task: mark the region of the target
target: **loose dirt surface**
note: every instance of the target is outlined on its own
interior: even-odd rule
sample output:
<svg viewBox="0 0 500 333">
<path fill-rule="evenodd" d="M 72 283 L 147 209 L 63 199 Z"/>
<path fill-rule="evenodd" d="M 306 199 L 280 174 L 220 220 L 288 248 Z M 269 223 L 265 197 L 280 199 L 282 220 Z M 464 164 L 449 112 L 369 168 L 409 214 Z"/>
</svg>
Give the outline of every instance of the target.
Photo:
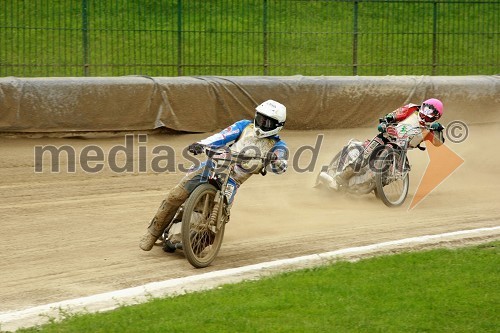
<svg viewBox="0 0 500 333">
<path fill-rule="evenodd" d="M 307 149 L 298 155 L 300 145 L 315 146 L 318 132 L 285 131 L 282 136 L 291 148 L 291 166 L 285 175 L 254 176 L 241 187 L 237 195 L 223 245 L 216 261 L 206 269 L 194 269 L 181 253 L 166 254 L 157 245 L 150 253 L 139 250 L 138 242 L 166 192 L 183 176 L 183 172 L 153 172 L 150 167 L 158 162 L 155 157 L 167 155 L 166 145 L 175 149 L 177 159 L 169 152 L 169 166 L 191 164 L 181 156 L 182 149 L 190 143 L 207 136 L 206 134 L 162 135 L 147 136 L 147 143 L 139 143 L 136 135 L 131 173 L 114 172 L 108 162 L 113 146 L 125 144 L 124 135 L 118 135 L 111 138 L 36 138 L 0 137 L 0 217 L 2 229 L 0 248 L 0 312 L 14 310 L 141 285 L 150 282 L 193 275 L 228 268 L 411 237 L 500 225 L 500 202 L 497 197 L 500 181 L 500 166 L 497 148 L 489 143 L 500 142 L 500 133 L 498 123 L 470 126 L 469 138 L 461 144 L 446 143 L 466 161 L 412 211 L 408 207 L 428 162 L 427 152 L 411 151 L 409 157 L 412 167 L 410 192 L 405 206 L 389 209 L 372 194 L 358 197 L 337 194 L 311 188 L 317 173 L 351 137 L 367 138 L 375 134 L 374 129 L 326 131 L 312 172 L 299 172 L 309 166 L 313 154 Z M 87 173 L 77 164 L 75 172 L 67 172 L 67 158 L 62 158 L 60 172 L 50 172 L 51 162 L 48 152 L 44 155 L 42 172 L 35 173 L 35 149 L 36 145 L 70 145 L 76 151 L 77 159 L 87 145 L 97 145 L 104 153 L 103 171 L 96 173 Z M 125 166 L 124 152 L 117 154 L 117 166 Z M 496 234 L 485 237 L 485 241 L 500 237 Z M 100 162 L 89 162 L 91 168 Z M 145 164 L 148 172 L 140 172 Z"/>
</svg>

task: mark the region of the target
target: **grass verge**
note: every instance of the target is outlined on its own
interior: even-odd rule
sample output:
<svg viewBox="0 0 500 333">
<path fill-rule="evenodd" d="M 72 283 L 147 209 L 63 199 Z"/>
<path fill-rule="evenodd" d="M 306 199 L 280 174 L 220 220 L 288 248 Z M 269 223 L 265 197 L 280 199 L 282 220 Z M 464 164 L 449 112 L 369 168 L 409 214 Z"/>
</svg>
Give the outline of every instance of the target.
<svg viewBox="0 0 500 333">
<path fill-rule="evenodd" d="M 454 249 L 441 249 L 376 257 L 355 262 L 337 262 L 330 266 L 287 273 L 257 281 L 250 281 L 233 285 L 226 285 L 214 290 L 163 299 L 154 299 L 149 303 L 133 306 L 124 306 L 114 311 L 97 314 L 68 315 L 66 320 L 59 323 L 52 322 L 40 327 L 18 330 L 18 332 L 232 332 L 478 332 L 497 332 L 500 325 L 500 240 L 478 246 Z"/>
</svg>

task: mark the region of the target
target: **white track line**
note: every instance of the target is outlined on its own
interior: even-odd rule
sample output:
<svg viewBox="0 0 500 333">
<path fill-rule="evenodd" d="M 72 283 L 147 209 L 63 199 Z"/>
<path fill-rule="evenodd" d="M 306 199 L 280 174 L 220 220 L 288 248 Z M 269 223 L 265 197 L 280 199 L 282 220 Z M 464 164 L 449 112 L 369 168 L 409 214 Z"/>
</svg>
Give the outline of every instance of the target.
<svg viewBox="0 0 500 333">
<path fill-rule="evenodd" d="M 255 279 L 285 269 L 309 267 L 327 263 L 345 256 L 361 255 L 400 247 L 439 241 L 444 241 L 451 238 L 471 237 L 478 236 L 483 233 L 500 231 L 500 226 L 458 231 L 434 235 L 429 235 L 379 243 L 370 245 L 343 249 L 324 253 L 310 255 L 293 258 L 261 263 L 242 267 L 210 272 L 197 275 L 150 283 L 137 287 L 130 288 L 38 306 L 17 311 L 0 312 L 0 330 L 15 330 L 21 327 L 28 327 L 38 325 L 47 322 L 49 318 L 61 319 L 61 312 L 67 313 L 108 311 L 123 305 L 129 305 L 142 303 L 156 297 L 174 296 L 190 292 L 211 289 L 223 284 L 240 282 L 244 280 Z"/>
</svg>

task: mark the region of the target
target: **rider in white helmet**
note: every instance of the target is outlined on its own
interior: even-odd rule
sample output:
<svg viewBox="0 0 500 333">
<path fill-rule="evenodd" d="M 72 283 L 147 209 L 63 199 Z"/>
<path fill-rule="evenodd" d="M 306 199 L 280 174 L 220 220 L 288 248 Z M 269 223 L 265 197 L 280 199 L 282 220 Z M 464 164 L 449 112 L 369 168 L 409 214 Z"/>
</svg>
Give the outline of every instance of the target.
<svg viewBox="0 0 500 333">
<path fill-rule="evenodd" d="M 195 155 L 200 154 L 204 151 L 204 146 L 217 147 L 229 146 L 232 151 L 239 152 L 253 152 L 263 156 L 267 156 L 271 171 L 278 174 L 285 172 L 287 167 L 288 149 L 285 142 L 281 140 L 278 134 L 285 124 L 286 118 L 286 107 L 280 103 L 273 100 L 267 100 L 256 107 L 256 112 L 254 120 L 241 120 L 218 133 L 188 146 L 188 151 Z M 178 209 L 201 180 L 202 166 L 190 172 L 173 188 L 169 192 L 150 223 L 140 242 L 140 248 L 145 251 L 151 250 L 154 244 L 175 214 Z M 264 165 L 240 165 L 235 166 L 233 177 L 237 188 L 252 175 L 261 172 Z"/>
</svg>

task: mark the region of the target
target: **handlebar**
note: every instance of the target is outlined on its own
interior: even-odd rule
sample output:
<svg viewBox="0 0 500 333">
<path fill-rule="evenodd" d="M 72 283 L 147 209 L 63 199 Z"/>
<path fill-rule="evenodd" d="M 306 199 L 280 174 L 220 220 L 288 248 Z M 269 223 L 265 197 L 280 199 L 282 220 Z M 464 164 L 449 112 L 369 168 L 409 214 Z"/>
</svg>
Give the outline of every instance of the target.
<svg viewBox="0 0 500 333">
<path fill-rule="evenodd" d="M 267 174 L 267 165 L 271 162 L 271 158 L 264 157 L 259 154 L 255 154 L 249 155 L 248 153 L 253 151 L 238 152 L 231 150 L 226 147 L 218 148 L 214 148 L 209 146 L 205 146 L 205 154 L 211 159 L 215 161 L 220 161 L 224 163 L 237 164 L 254 160 L 263 162 L 262 167 L 259 173 L 264 176 Z"/>
<path fill-rule="evenodd" d="M 225 148 L 214 148 L 209 146 L 205 146 L 205 154 L 210 158 L 217 160 L 221 160 L 239 162 L 249 161 L 254 160 L 258 160 L 265 161 L 268 159 L 259 154 L 249 155 L 249 151 L 243 152 L 239 152 L 235 151 Z"/>
</svg>

